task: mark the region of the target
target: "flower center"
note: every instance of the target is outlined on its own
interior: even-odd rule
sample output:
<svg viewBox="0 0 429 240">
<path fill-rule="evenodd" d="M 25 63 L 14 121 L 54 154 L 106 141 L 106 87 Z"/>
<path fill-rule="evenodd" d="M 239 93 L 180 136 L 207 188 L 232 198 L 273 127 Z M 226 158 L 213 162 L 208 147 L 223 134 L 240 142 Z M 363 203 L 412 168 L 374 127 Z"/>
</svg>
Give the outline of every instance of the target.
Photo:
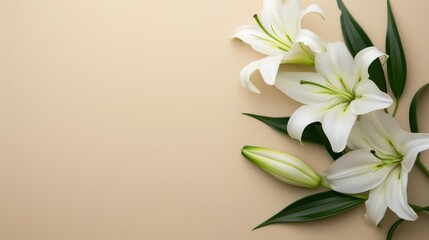
<svg viewBox="0 0 429 240">
<path fill-rule="evenodd" d="M 378 154 L 375 150 L 370 150 L 371 154 L 381 161 L 382 161 L 384 165 L 397 164 L 401 163 L 403 159 L 403 156 L 399 154 L 395 156 L 389 155 L 382 155 Z"/>
<path fill-rule="evenodd" d="M 293 42 L 291 38 L 288 34 L 284 34 L 288 42 L 287 42 L 281 38 L 279 34 L 275 31 L 274 27 L 270 23 L 271 32 L 266 29 L 262 23 L 257 15 L 257 13 L 253 16 L 259 26 L 264 32 L 265 34 L 269 36 L 272 40 L 261 37 L 255 36 L 256 37 L 260 39 L 275 44 L 273 45 L 281 50 L 288 52 L 291 48 L 291 46 Z"/>
<path fill-rule="evenodd" d="M 344 91 L 342 91 L 335 87 L 327 85 L 323 85 L 309 81 L 303 80 L 301 80 L 300 83 L 302 85 L 306 84 L 315 86 L 321 89 L 322 90 L 321 93 L 333 95 L 335 95 L 341 98 L 342 102 L 346 102 L 349 103 L 356 99 L 357 97 L 354 92 Z"/>
</svg>

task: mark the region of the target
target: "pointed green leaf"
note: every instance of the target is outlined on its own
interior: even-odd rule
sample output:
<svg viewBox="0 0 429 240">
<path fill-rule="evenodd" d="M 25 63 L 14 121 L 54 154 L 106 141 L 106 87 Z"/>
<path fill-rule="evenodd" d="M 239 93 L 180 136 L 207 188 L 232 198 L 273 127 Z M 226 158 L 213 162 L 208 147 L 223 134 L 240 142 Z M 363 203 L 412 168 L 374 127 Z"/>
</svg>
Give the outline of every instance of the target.
<svg viewBox="0 0 429 240">
<path fill-rule="evenodd" d="M 421 95 L 428 86 L 429 88 L 429 83 L 427 83 L 418 90 L 414 96 L 410 105 L 409 112 L 409 118 L 410 130 L 413 132 L 419 132 L 419 129 L 417 115 L 417 105 Z"/>
<path fill-rule="evenodd" d="M 319 193 L 305 197 L 293 203 L 266 221 L 256 227 L 255 229 L 272 224 L 283 223 L 292 223 L 312 221 L 330 217 L 352 209 L 366 200 L 331 191 L 325 192 Z"/>
<path fill-rule="evenodd" d="M 338 158 L 342 156 L 342 153 L 337 153 L 332 150 L 332 147 L 327 137 L 323 131 L 323 129 L 321 125 L 315 125 L 315 127 L 318 133 L 321 140 L 322 140 L 323 144 L 324 145 L 326 150 L 333 159 L 333 160 L 337 160 Z"/>
<path fill-rule="evenodd" d="M 398 227 L 403 221 L 404 223 L 404 219 L 400 219 L 396 221 L 390 228 L 387 235 L 386 240 L 391 240 L 393 236 L 394 233 Z M 413 208 L 416 213 L 418 213 L 424 211 L 429 211 L 429 207 L 422 207 L 411 204 L 410 206 Z"/>
<path fill-rule="evenodd" d="M 287 125 L 290 117 L 270 117 L 252 114 L 247 113 L 243 113 L 243 114 L 254 118 L 264 123 L 273 129 L 280 133 L 284 135 L 289 136 L 288 132 L 287 131 Z M 321 140 L 317 131 L 314 126 L 318 123 L 314 123 L 316 124 L 311 124 L 305 128 L 304 132 L 302 136 L 302 141 L 323 144 L 322 140 Z"/>
<path fill-rule="evenodd" d="M 344 4 L 342 0 L 337 0 L 337 4 L 342 13 L 340 18 L 342 31 L 345 42 L 351 53 L 354 56 L 360 51 L 365 48 L 373 46 L 373 43 L 363 29 L 357 22 L 348 10 Z M 386 82 L 381 62 L 378 58 L 370 65 L 369 70 L 370 79 L 374 81 L 379 88 L 379 89 L 387 93 Z"/>
<path fill-rule="evenodd" d="M 407 67 L 405 54 L 403 49 L 401 40 L 400 35 L 398 31 L 395 19 L 391 7 L 390 0 L 387 0 L 388 12 L 388 22 L 386 40 L 386 53 L 390 56 L 387 60 L 387 70 L 390 86 L 393 94 L 398 101 L 402 94 L 405 87 L 406 80 L 407 74 Z"/>
<path fill-rule="evenodd" d="M 405 220 L 402 219 L 400 219 L 396 221 L 390 228 L 387 235 L 386 240 L 391 240 L 395 231 L 400 224 Z"/>
<path fill-rule="evenodd" d="M 421 95 L 428 86 L 429 88 L 429 83 L 427 83 L 418 90 L 414 96 L 410 105 L 409 112 L 409 120 L 410 128 L 411 132 L 419 132 L 419 129 L 417 115 L 417 105 Z M 429 171 L 420 159 L 420 154 L 418 154 L 416 160 L 416 164 L 427 177 L 429 177 Z"/>
</svg>

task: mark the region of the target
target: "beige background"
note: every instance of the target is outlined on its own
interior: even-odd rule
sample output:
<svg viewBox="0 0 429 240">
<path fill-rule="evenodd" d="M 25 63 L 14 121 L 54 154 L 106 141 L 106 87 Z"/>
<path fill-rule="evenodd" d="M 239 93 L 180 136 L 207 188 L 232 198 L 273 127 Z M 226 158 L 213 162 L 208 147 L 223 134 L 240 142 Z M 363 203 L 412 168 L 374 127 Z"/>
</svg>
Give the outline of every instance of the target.
<svg viewBox="0 0 429 240">
<path fill-rule="evenodd" d="M 264 239 L 384 239 L 388 228 L 395 218 L 390 212 L 379 228 L 367 226 L 363 220 L 364 209 L 360 207 L 348 213 L 323 221 L 311 223 L 271 226 L 255 231 L 250 229 L 290 203 L 313 192 L 279 183 L 246 161 L 239 153 L 242 145 L 260 145 L 292 153 L 307 161 L 318 170 L 323 171 L 331 161 L 322 149 L 314 146 L 302 148 L 296 141 L 286 139 L 255 120 L 242 116 L 241 111 L 276 116 L 287 116 L 300 106 L 273 88 L 264 85 L 257 73 L 254 80 L 264 93 L 257 95 L 243 89 L 238 82 L 238 72 L 246 64 L 261 57 L 245 44 L 230 39 L 239 25 L 254 23 L 251 16 L 261 10 L 261 0 L 190 0 L 168 1 L 128 0 L 0 0 L 0 240 L 79 240 L 142 239 L 146 240 L 171 239 L 177 240 Z M 399 112 L 402 126 L 408 127 L 407 113 L 410 100 L 417 88 L 427 82 L 427 9 L 429 5 L 425 0 L 404 1 L 392 0 L 409 63 L 409 80 Z M 383 49 L 386 23 L 385 0 L 344 0 L 379 47 Z M 303 6 L 316 2 L 327 12 L 326 22 L 315 16 L 306 17 L 305 25 L 329 41 L 341 40 L 339 13 L 334 0 L 303 0 Z M 429 206 L 429 183 L 419 171 L 414 171 L 410 181 L 409 195 L 412 202 Z M 423 215 L 418 222 L 401 226 L 396 239 L 427 239 L 429 218 Z M 428 124 L 421 129 L 429 131 Z"/>
</svg>

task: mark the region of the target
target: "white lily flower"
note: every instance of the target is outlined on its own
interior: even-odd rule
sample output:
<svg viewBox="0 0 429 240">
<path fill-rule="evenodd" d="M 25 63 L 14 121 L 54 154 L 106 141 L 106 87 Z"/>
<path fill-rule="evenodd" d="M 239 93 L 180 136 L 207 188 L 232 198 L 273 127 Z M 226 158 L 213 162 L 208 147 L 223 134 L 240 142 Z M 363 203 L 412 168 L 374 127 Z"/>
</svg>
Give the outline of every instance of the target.
<svg viewBox="0 0 429 240">
<path fill-rule="evenodd" d="M 363 116 L 354 126 L 347 145 L 354 150 L 344 155 L 332 164 L 326 172 L 326 178 L 333 189 L 339 192 L 350 194 L 360 193 L 370 190 L 369 197 L 365 204 L 366 206 L 366 213 L 365 217 L 368 222 L 377 225 L 383 217 L 387 208 L 388 207 L 401 218 L 407 220 L 416 220 L 418 216 L 408 204 L 406 189 L 408 180 L 408 174 L 412 168 L 419 152 L 429 149 L 429 134 L 421 133 L 412 133 L 402 130 L 394 118 L 387 114 L 381 111 L 376 111 Z"/>
<path fill-rule="evenodd" d="M 333 150 L 337 152 L 344 150 L 349 135 L 358 115 L 366 114 L 372 111 L 389 107 L 393 102 L 389 95 L 379 90 L 375 83 L 369 79 L 368 68 L 373 61 L 378 58 L 386 55 L 374 47 L 365 48 L 357 54 L 354 59 L 342 41 L 328 45 L 328 49 L 326 53 L 316 55 L 315 64 L 317 73 L 304 72 L 284 73 L 279 73 L 276 85 L 279 89 L 290 97 L 299 102 L 306 104 L 294 112 L 289 120 L 287 128 L 289 135 L 293 138 L 300 140 L 303 132 L 306 126 L 314 122 L 321 122 L 323 130 L 328 138 Z"/>
<path fill-rule="evenodd" d="M 279 180 L 292 185 L 309 188 L 317 188 L 321 182 L 321 176 L 317 173 L 307 164 L 301 160 L 291 155 L 270 149 L 261 147 L 246 146 L 241 150 L 243 156 L 268 173 Z"/>
<path fill-rule="evenodd" d="M 285 3 L 280 0 L 264 0 L 264 3 L 260 19 L 257 15 L 253 15 L 258 25 L 259 26 L 243 26 L 237 29 L 235 37 L 252 46 L 253 49 L 268 56 L 264 58 L 250 63 L 241 70 L 240 76 L 240 80 L 243 86 L 256 93 L 261 93 L 251 81 L 251 75 L 255 70 L 259 69 L 264 80 L 268 85 L 274 85 L 280 63 L 288 63 L 310 65 L 314 65 L 314 52 L 322 52 L 326 51 L 324 43 L 315 33 L 305 29 L 301 29 L 301 22 L 303 17 L 309 13 L 317 13 L 323 17 L 324 13 L 319 6 L 315 4 L 311 5 L 305 9 L 301 8 L 299 0 L 289 0 Z"/>
</svg>

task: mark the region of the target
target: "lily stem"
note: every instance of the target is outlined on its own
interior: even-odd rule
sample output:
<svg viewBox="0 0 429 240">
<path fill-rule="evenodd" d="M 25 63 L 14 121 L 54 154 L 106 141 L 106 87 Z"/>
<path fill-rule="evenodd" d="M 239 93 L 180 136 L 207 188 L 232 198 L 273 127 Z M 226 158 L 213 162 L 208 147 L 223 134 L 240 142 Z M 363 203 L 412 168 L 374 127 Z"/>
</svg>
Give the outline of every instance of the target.
<svg viewBox="0 0 429 240">
<path fill-rule="evenodd" d="M 429 211 L 429 206 L 426 206 L 424 207 L 413 204 L 410 204 L 410 205 L 413 209 L 414 210 L 417 212 L 425 211 Z"/>
<path fill-rule="evenodd" d="M 427 177 L 429 178 L 429 171 L 423 163 L 421 162 L 420 158 L 417 158 L 416 163 L 417 165 L 426 176 Z"/>
</svg>

